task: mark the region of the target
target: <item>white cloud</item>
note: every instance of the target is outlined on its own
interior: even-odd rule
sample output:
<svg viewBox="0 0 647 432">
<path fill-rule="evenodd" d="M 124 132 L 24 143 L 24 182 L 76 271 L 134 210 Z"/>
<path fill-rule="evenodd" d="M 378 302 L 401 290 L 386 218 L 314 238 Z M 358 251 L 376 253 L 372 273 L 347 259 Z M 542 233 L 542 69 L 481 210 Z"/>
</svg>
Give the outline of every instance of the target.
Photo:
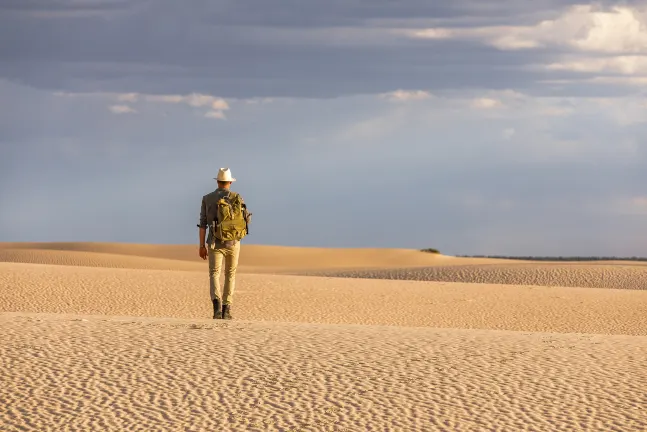
<svg viewBox="0 0 647 432">
<path fill-rule="evenodd" d="M 502 133 L 504 139 L 508 140 L 512 138 L 515 134 L 516 132 L 514 128 L 506 128 Z"/>
<path fill-rule="evenodd" d="M 431 98 L 432 96 L 429 92 L 421 90 L 397 90 L 392 92 L 380 94 L 379 97 L 395 102 L 403 102 L 419 100 L 423 100 Z"/>
<path fill-rule="evenodd" d="M 484 97 L 486 98 L 477 98 L 472 100 L 470 104 L 471 107 L 477 109 L 491 109 L 501 107 L 504 105 L 500 100 L 491 98 Z"/>
<path fill-rule="evenodd" d="M 229 106 L 227 102 L 223 99 L 217 99 L 212 102 L 211 103 L 211 107 L 213 110 L 217 110 L 221 111 L 224 110 L 229 110 Z"/>
<path fill-rule="evenodd" d="M 104 97 L 102 98 L 109 97 L 114 98 L 115 94 L 114 93 L 98 92 L 87 92 L 81 93 L 71 92 L 57 91 L 52 93 L 53 95 L 59 97 L 73 98 L 90 97 Z"/>
<path fill-rule="evenodd" d="M 194 93 L 183 97 L 182 101 L 185 102 L 191 106 L 196 107 L 200 107 L 209 105 L 215 102 L 215 98 L 213 96 L 201 94 L 196 94 Z"/>
<path fill-rule="evenodd" d="M 491 110 L 499 108 L 509 108 L 512 106 L 520 106 L 532 101 L 533 99 L 524 94 L 510 89 L 503 90 L 489 91 L 479 97 L 473 98 L 467 100 L 468 105 L 473 109 L 484 110 Z"/>
<path fill-rule="evenodd" d="M 598 57 L 580 58 L 576 60 L 551 63 L 544 67 L 549 70 L 563 70 L 579 72 L 614 72 L 628 75 L 641 74 L 647 74 L 647 56 L 618 56 L 614 57 Z"/>
<path fill-rule="evenodd" d="M 180 95 L 145 95 L 145 99 L 148 101 L 152 102 L 173 103 L 180 103 L 184 101 L 184 97 Z"/>
<path fill-rule="evenodd" d="M 204 114 L 204 117 L 208 118 L 215 119 L 225 120 L 226 118 L 223 112 L 221 111 L 209 111 Z"/>
<path fill-rule="evenodd" d="M 54 96 L 75 98 L 80 97 L 95 97 L 112 99 L 121 102 L 129 102 L 133 103 L 140 100 L 149 102 L 170 103 L 184 103 L 193 107 L 218 106 L 218 109 L 229 109 L 228 104 L 224 99 L 211 95 L 197 93 L 193 93 L 184 95 L 170 94 L 154 94 L 132 93 L 117 93 L 95 92 L 82 93 L 54 92 Z"/>
<path fill-rule="evenodd" d="M 437 28 L 400 31 L 410 37 L 426 39 L 444 39 L 453 38 L 458 39 L 481 40 L 502 50 L 512 50 L 529 49 L 550 46 L 567 46 L 578 50 L 607 53 L 647 53 L 647 29 L 643 20 L 643 16 L 638 10 L 626 7 L 616 7 L 609 11 L 596 10 L 592 5 L 577 5 L 570 8 L 556 19 L 543 21 L 531 26 L 497 26 L 470 28 Z"/>
<path fill-rule="evenodd" d="M 578 38 L 574 34 L 571 40 L 571 44 L 584 50 L 608 52 L 647 52 L 647 29 L 642 21 L 640 16 L 631 9 L 623 7 L 617 7 L 611 12 L 591 12 L 591 6 L 580 6 L 581 14 L 587 17 L 589 27 L 585 37 Z M 577 16 L 568 17 L 575 21 Z"/>
<path fill-rule="evenodd" d="M 628 85 L 635 85 L 640 86 L 647 85 L 647 76 L 630 77 L 616 76 L 604 76 L 600 77 L 595 77 L 590 79 L 584 80 L 584 82 L 595 83 L 615 84 Z"/>
<path fill-rule="evenodd" d="M 446 28 L 431 28 L 427 29 L 417 30 L 410 32 L 406 32 L 411 36 L 419 38 L 430 39 L 449 39 L 455 37 L 456 32 L 450 29 Z"/>
<path fill-rule="evenodd" d="M 160 95 L 135 93 L 75 93 L 55 92 L 55 96 L 72 98 L 85 97 L 95 97 L 109 99 L 119 102 L 126 102 L 130 103 L 143 102 L 153 103 L 184 104 L 197 108 L 206 108 L 210 109 L 206 116 L 212 118 L 225 118 L 222 112 L 230 109 L 229 103 L 225 99 L 207 94 L 193 93 L 185 95 L 164 94 Z M 116 104 L 109 107 L 112 112 L 120 114 L 138 112 L 127 105 L 121 104 Z"/>
<path fill-rule="evenodd" d="M 209 106 L 216 110 L 228 110 L 229 106 L 226 100 L 215 96 L 205 94 L 193 93 L 192 94 L 182 95 L 142 95 L 143 99 L 151 102 L 172 103 L 178 104 L 183 103 L 193 107 L 204 107 Z"/>
<path fill-rule="evenodd" d="M 108 108 L 112 113 L 119 114 L 135 113 L 138 112 L 131 107 L 126 105 L 125 105 L 113 105 Z"/>
<path fill-rule="evenodd" d="M 129 102 L 133 103 L 137 102 L 138 98 L 138 94 L 136 93 L 127 93 L 125 94 L 120 94 L 117 96 L 117 100 L 121 102 Z"/>
</svg>

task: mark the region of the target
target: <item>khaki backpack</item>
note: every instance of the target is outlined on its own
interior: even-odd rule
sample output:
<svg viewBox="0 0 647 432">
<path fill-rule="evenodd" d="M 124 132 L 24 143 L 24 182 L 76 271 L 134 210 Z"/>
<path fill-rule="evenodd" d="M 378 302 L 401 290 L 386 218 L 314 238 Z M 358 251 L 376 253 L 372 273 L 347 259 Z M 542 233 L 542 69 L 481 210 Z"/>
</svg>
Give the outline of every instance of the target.
<svg viewBox="0 0 647 432">
<path fill-rule="evenodd" d="M 227 196 L 220 199 L 217 203 L 217 221 L 214 221 L 214 237 L 224 242 L 233 241 L 239 241 L 249 234 L 248 226 L 251 219 L 251 213 L 249 213 L 240 195 L 234 192 L 230 192 Z"/>
</svg>

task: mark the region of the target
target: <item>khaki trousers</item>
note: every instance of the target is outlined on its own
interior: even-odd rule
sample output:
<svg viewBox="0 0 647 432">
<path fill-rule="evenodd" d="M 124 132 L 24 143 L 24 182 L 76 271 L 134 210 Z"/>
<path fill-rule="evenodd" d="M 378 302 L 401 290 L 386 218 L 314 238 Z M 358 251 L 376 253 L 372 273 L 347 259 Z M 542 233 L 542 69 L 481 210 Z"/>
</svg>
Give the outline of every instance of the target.
<svg viewBox="0 0 647 432">
<path fill-rule="evenodd" d="M 233 296 L 235 288 L 235 279 L 240 249 L 240 242 L 237 242 L 233 247 L 217 247 L 214 249 L 208 246 L 209 256 L 210 292 L 211 300 L 220 299 L 224 305 L 233 303 Z M 222 293 L 220 287 L 220 277 L 222 268 L 223 260 L 225 265 L 225 276 L 224 289 Z"/>
</svg>

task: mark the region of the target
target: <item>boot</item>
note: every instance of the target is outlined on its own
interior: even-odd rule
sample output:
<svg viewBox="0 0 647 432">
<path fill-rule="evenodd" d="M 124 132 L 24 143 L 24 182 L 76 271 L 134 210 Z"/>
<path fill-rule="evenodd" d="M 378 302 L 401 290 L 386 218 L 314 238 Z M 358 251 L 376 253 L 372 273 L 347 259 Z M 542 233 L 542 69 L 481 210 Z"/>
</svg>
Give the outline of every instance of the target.
<svg viewBox="0 0 647 432">
<path fill-rule="evenodd" d="M 223 305 L 222 310 L 222 318 L 225 319 L 232 319 L 232 317 L 230 313 L 231 305 L 227 304 L 228 305 Z"/>
<path fill-rule="evenodd" d="M 214 310 L 214 314 L 213 319 L 222 319 L 222 317 L 221 304 L 220 299 L 213 299 L 212 301 Z"/>
</svg>

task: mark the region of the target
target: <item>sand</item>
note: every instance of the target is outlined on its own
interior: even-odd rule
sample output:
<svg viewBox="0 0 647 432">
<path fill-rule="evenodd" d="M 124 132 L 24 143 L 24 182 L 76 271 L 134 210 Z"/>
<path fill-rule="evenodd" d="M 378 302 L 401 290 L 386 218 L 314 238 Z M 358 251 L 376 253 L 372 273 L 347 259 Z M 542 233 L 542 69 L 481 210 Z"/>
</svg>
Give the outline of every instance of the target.
<svg viewBox="0 0 647 432">
<path fill-rule="evenodd" d="M 466 265 L 440 265 L 424 267 L 386 269 L 306 272 L 306 274 L 334 277 L 404 280 L 433 281 L 543 286 L 580 287 L 647 290 L 647 267 L 642 263 L 633 264 L 627 262 L 618 264 L 598 263 L 553 263 L 537 262 L 532 264 L 524 263 L 513 263 L 480 265 L 476 264 Z"/>
<path fill-rule="evenodd" d="M 211 320 L 206 267 L 193 246 L 80 243 L 35 244 L 7 243 L 0 245 L 0 428 L 5 431 L 584 431 L 647 431 L 647 294 L 642 263 L 538 263 L 450 257 L 407 250 L 371 249 L 336 250 L 243 245 L 232 320 Z"/>
</svg>

